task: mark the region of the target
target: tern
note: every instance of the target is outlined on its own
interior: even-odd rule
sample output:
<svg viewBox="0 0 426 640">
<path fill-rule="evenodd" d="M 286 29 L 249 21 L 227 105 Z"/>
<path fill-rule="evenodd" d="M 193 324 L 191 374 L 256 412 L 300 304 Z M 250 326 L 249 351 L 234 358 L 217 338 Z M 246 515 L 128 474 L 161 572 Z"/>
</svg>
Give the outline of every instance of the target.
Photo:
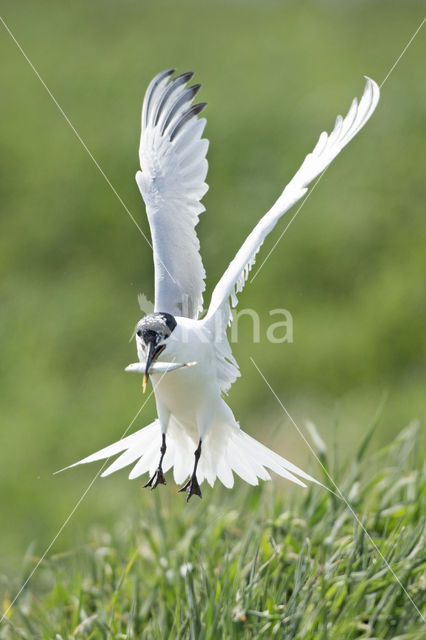
<svg viewBox="0 0 426 640">
<path fill-rule="evenodd" d="M 312 152 L 307 155 L 299 169 L 273 205 L 250 233 L 214 289 L 207 312 L 202 316 L 205 274 L 199 250 L 200 244 L 195 230 L 201 213 L 206 209 L 200 202 L 208 189 L 206 182 L 208 140 L 202 137 L 207 120 L 198 116 L 207 103 L 193 103 L 201 84 L 188 85 L 194 73 L 190 72 L 173 77 L 174 68 L 157 74 L 147 88 L 142 109 L 139 155 L 141 168 L 136 174 L 136 181 L 145 203 L 152 239 L 155 281 L 155 310 L 141 319 L 136 326 L 136 343 L 139 363 L 127 369 L 142 373 L 144 389 L 149 376 L 152 381 L 158 417 L 153 423 L 72 465 L 92 462 L 121 454 L 101 475 L 105 476 L 134 463 L 129 479 L 149 473 L 149 479 L 145 486 L 153 489 L 166 482 L 164 474 L 172 467 L 175 481 L 187 495 L 187 501 L 194 495 L 202 496 L 200 485 L 205 479 L 212 487 L 217 477 L 227 489 L 234 486 L 234 472 L 249 484 L 256 485 L 259 480 L 270 480 L 269 470 L 301 486 L 306 486 L 305 481 L 320 483 L 301 469 L 257 441 L 241 429 L 224 397 L 240 374 L 227 337 L 227 328 L 232 321 L 232 311 L 264 240 L 284 214 L 307 193 L 309 184 L 322 173 L 369 120 L 379 101 L 379 87 L 368 76 L 361 100 L 354 99 L 345 118 L 338 116 L 331 134 L 323 132 Z"/>
</svg>

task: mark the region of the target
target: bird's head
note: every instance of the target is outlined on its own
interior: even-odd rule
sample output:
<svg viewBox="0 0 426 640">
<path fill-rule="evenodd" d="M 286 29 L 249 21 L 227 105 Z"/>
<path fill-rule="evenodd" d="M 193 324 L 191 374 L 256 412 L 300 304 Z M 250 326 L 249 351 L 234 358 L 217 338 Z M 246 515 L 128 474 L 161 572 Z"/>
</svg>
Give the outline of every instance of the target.
<svg viewBox="0 0 426 640">
<path fill-rule="evenodd" d="M 136 338 L 138 349 L 146 363 L 145 372 L 143 379 L 143 391 L 145 392 L 150 367 L 167 346 L 167 340 L 175 328 L 177 323 L 173 315 L 165 312 L 156 312 L 147 315 L 138 322 L 136 329 Z"/>
</svg>

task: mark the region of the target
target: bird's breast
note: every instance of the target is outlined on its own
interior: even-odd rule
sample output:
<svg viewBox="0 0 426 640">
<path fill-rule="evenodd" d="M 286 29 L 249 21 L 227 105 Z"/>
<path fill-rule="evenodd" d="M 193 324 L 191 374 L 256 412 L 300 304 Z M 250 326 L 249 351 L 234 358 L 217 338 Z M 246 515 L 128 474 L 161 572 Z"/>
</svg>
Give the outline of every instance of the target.
<svg viewBox="0 0 426 640">
<path fill-rule="evenodd" d="M 159 359 L 160 360 L 178 362 L 197 362 L 194 366 L 181 368 L 164 374 L 155 374 L 151 376 L 155 394 L 157 400 L 178 418 L 192 420 L 202 407 L 212 396 L 220 395 L 220 391 L 216 373 L 214 346 L 200 334 L 185 327 L 185 332 L 177 331 Z"/>
</svg>

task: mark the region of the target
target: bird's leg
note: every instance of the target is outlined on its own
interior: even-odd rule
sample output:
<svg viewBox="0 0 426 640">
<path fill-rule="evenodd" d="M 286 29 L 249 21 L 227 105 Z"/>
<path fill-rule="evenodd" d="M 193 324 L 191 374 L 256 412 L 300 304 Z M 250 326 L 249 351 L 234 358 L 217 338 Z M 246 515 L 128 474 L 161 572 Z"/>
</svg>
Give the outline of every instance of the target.
<svg viewBox="0 0 426 640">
<path fill-rule="evenodd" d="M 166 435 L 164 432 L 162 435 L 162 444 L 160 450 L 161 455 L 158 467 L 151 479 L 144 485 L 144 488 L 151 488 L 151 490 L 155 489 L 158 485 L 158 484 L 162 484 L 166 485 L 166 481 L 163 473 L 162 466 L 163 461 L 166 451 Z"/>
<path fill-rule="evenodd" d="M 179 490 L 180 492 L 187 491 L 187 497 L 186 501 L 188 502 L 192 495 L 198 495 L 201 499 L 202 497 L 201 489 L 197 480 L 196 473 L 199 460 L 201 453 L 201 449 L 202 441 L 200 437 L 198 447 L 194 453 L 195 457 L 195 462 L 193 472 L 190 478 L 186 484 Z"/>
</svg>

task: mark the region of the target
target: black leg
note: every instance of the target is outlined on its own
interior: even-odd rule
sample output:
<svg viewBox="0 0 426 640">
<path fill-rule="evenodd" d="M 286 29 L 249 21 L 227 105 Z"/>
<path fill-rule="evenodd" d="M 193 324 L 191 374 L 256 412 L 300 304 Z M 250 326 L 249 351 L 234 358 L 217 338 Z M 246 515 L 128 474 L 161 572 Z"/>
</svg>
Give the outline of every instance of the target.
<svg viewBox="0 0 426 640">
<path fill-rule="evenodd" d="M 194 453 L 195 457 L 195 462 L 193 471 L 192 475 L 189 480 L 179 491 L 181 492 L 186 491 L 187 493 L 187 497 L 186 501 L 188 502 L 192 495 L 198 495 L 201 499 L 202 497 L 201 489 L 197 480 L 196 473 L 199 460 L 201 454 L 201 450 L 202 440 L 200 439 L 197 449 Z"/>
<path fill-rule="evenodd" d="M 151 490 L 155 489 L 158 485 L 158 484 L 162 484 L 166 485 L 166 480 L 165 480 L 162 468 L 163 459 L 166 452 L 166 435 L 162 433 L 162 444 L 160 450 L 161 455 L 158 467 L 156 471 L 150 480 L 144 486 L 144 488 L 151 488 Z"/>
</svg>

